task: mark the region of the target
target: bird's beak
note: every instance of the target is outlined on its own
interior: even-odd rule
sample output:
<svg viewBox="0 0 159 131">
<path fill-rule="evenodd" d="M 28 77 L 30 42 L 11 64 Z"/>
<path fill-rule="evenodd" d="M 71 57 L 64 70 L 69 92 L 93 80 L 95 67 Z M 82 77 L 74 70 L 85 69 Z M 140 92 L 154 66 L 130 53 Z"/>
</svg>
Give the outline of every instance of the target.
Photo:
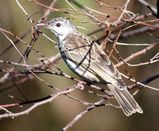
<svg viewBox="0 0 159 131">
<path fill-rule="evenodd" d="M 57 34 L 58 34 L 47 22 L 45 23 L 40 23 L 35 25 L 36 28 L 39 29 L 44 28 L 48 29 Z"/>
<path fill-rule="evenodd" d="M 49 27 L 48 24 L 44 23 L 41 23 L 34 25 L 39 28 L 48 28 Z"/>
</svg>

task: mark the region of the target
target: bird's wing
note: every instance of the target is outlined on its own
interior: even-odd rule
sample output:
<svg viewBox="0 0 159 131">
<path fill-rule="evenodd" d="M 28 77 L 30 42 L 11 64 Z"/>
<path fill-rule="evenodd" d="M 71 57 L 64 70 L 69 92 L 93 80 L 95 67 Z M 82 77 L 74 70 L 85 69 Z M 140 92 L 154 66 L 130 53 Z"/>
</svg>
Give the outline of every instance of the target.
<svg viewBox="0 0 159 131">
<path fill-rule="evenodd" d="M 93 55 L 94 53 L 95 55 L 93 56 L 96 56 L 96 61 L 92 62 L 91 67 L 91 69 L 95 71 L 100 77 L 106 81 L 111 83 L 115 85 L 120 83 L 121 85 L 122 83 L 122 78 L 118 70 L 114 65 L 109 58 L 101 48 L 95 43 L 94 46 L 93 50 L 94 49 Z"/>
<path fill-rule="evenodd" d="M 116 85 L 118 83 L 117 80 L 121 81 L 120 80 L 122 79 L 121 76 L 116 68 L 112 63 L 109 58 L 102 49 L 98 46 L 96 42 L 92 42 L 88 37 L 75 37 L 75 36 L 73 37 L 77 39 L 72 42 L 74 43 L 72 43 L 69 41 L 70 46 L 75 47 L 72 45 L 76 45 L 75 49 L 69 50 L 65 53 L 66 57 L 73 61 L 77 65 L 76 68 L 82 68 L 85 70 L 89 71 L 95 75 L 97 75 L 103 79 L 105 81 L 110 83 L 114 83 L 115 81 Z"/>
<path fill-rule="evenodd" d="M 73 37 L 77 39 L 76 41 L 72 41 L 68 47 L 74 48 L 73 50 L 69 51 L 69 50 L 65 52 L 66 57 L 70 59 L 69 61 L 73 62 L 69 65 L 73 64 L 76 66 L 74 71 L 81 75 L 81 69 L 84 77 L 90 80 L 95 79 L 97 75 L 105 81 L 112 84 L 108 84 L 109 89 L 110 89 L 117 101 L 121 107 L 124 113 L 128 116 L 136 112 L 142 113 L 143 112 L 141 108 L 137 103 L 130 93 L 128 91 L 126 87 L 125 83 L 123 83 L 121 76 L 117 69 L 110 60 L 109 58 L 101 48 L 94 42 L 91 43 L 90 39 L 85 37 L 81 37 L 77 36 L 80 38 Z M 85 47 L 82 45 L 91 45 L 89 46 Z M 75 47 L 76 44 L 77 47 Z"/>
</svg>

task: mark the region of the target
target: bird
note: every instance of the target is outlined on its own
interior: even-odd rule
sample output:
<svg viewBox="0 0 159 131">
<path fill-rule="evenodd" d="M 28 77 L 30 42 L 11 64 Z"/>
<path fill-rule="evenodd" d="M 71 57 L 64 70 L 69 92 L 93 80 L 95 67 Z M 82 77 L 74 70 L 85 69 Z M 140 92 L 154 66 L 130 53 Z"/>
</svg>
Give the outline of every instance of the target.
<svg viewBox="0 0 159 131">
<path fill-rule="evenodd" d="M 58 17 L 51 19 L 51 20 L 41 24 L 38 24 L 50 30 L 55 36 L 57 38 L 59 51 L 64 61 L 71 70 L 78 75 L 88 82 L 97 83 L 101 83 L 107 85 L 117 102 L 126 116 L 130 116 L 134 113 L 143 113 L 143 112 L 142 108 L 141 108 L 133 97 L 128 90 L 127 86 L 124 82 L 122 78 L 121 74 L 112 62 L 108 56 L 97 42 L 93 41 L 91 38 L 84 34 L 79 32 L 76 27 L 76 26 L 71 23 L 70 19 L 62 17 Z"/>
</svg>

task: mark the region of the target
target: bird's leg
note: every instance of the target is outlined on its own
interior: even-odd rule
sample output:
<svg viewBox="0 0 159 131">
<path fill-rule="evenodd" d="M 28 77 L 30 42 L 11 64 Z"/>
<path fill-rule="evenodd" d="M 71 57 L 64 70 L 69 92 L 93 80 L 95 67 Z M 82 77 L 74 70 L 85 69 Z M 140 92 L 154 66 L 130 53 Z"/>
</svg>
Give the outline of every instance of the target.
<svg viewBox="0 0 159 131">
<path fill-rule="evenodd" d="M 77 85 L 76 86 L 77 89 L 84 90 L 84 89 L 87 84 L 85 81 L 78 81 Z"/>
</svg>

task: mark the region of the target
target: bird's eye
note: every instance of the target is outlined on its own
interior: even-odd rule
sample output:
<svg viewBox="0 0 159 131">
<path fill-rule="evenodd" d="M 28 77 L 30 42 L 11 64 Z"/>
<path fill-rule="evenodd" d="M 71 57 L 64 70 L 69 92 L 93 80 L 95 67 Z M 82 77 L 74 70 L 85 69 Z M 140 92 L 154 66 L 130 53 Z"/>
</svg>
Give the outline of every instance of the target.
<svg viewBox="0 0 159 131">
<path fill-rule="evenodd" d="M 59 23 L 57 23 L 56 26 L 59 27 L 62 25 Z"/>
</svg>

